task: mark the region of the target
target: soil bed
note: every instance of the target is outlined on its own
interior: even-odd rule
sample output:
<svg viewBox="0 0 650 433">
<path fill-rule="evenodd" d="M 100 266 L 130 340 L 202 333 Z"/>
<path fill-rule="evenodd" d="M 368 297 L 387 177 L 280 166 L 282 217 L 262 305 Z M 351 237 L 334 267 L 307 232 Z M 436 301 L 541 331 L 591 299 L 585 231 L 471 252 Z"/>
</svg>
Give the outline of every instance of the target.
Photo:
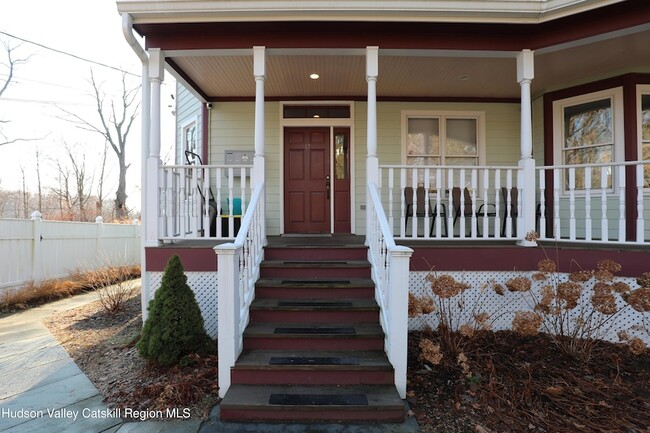
<svg viewBox="0 0 650 433">
<path fill-rule="evenodd" d="M 547 336 L 523 337 L 508 331 L 480 333 L 472 339 L 464 352 L 468 359 L 469 371 L 464 371 L 455 360 L 445 356 L 439 365 L 430 365 L 419 359 L 419 340 L 427 335 L 436 343 L 437 334 L 411 333 L 409 344 L 408 398 L 423 432 L 551 432 L 555 433 L 596 432 L 647 432 L 650 425 L 650 361 L 647 350 L 643 355 L 632 355 L 625 346 L 602 342 L 595 348 L 588 362 L 569 359 L 558 350 Z"/>
</svg>

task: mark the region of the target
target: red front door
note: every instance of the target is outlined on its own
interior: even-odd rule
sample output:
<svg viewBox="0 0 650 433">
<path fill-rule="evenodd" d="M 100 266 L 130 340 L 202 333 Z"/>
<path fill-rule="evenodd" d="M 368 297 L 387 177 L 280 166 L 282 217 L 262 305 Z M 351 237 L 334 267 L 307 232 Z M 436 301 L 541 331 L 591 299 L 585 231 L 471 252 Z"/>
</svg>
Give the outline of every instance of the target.
<svg viewBox="0 0 650 433">
<path fill-rule="evenodd" d="M 331 187 L 330 170 L 330 147 L 329 128 L 325 127 L 317 128 L 284 128 L 284 220 L 286 233 L 331 233 L 330 214 Z"/>
</svg>

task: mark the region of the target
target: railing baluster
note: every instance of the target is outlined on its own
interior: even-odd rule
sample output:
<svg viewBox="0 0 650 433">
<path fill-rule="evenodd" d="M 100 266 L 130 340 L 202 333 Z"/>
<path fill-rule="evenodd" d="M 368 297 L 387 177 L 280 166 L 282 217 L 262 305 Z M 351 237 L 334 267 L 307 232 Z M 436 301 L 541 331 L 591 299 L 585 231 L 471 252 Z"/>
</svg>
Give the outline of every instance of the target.
<svg viewBox="0 0 650 433">
<path fill-rule="evenodd" d="M 395 227 L 394 224 L 394 201 L 393 203 L 394 195 L 394 170 L 392 167 L 388 169 L 388 215 L 389 225 L 391 228 Z M 380 176 L 380 183 L 383 177 L 384 176 Z M 381 188 L 381 182 L 380 185 Z"/>
<path fill-rule="evenodd" d="M 411 230 L 411 234 L 412 238 L 417 238 L 417 231 L 419 222 L 417 214 L 418 204 L 416 191 L 419 172 L 417 168 L 413 168 L 412 171 L 411 181 L 412 193 L 412 197 L 411 201 L 412 205 L 411 214 L 412 223 Z"/>
<path fill-rule="evenodd" d="M 636 232 L 636 242 L 640 243 L 644 242 L 645 233 L 644 218 L 644 195 L 643 191 L 644 185 L 644 166 L 639 163 L 636 167 L 636 185 L 637 209 Z"/>
<path fill-rule="evenodd" d="M 405 172 L 409 169 L 402 168 L 400 171 L 400 210 L 401 208 L 400 217 L 400 237 L 405 237 L 406 233 L 406 208 L 405 193 L 404 193 L 406 186 L 406 177 L 407 173 Z"/>
<path fill-rule="evenodd" d="M 545 182 L 547 170 L 545 169 L 540 169 L 539 172 L 540 202 L 539 205 L 539 232 L 541 240 L 546 238 L 546 182 Z"/>
<path fill-rule="evenodd" d="M 561 179 L 560 172 L 561 169 L 553 169 L 554 181 L 554 204 L 553 202 L 554 210 L 554 221 L 553 226 L 554 238 L 557 240 L 561 239 L 560 213 L 560 194 L 561 190 L 560 179 Z"/>
<path fill-rule="evenodd" d="M 174 173 L 173 169 L 167 171 L 166 190 L 166 208 L 165 212 L 167 232 L 166 233 L 167 236 L 176 236 L 174 229 L 174 217 L 175 219 L 173 203 L 174 199 Z"/>
<path fill-rule="evenodd" d="M 471 201 L 471 206 L 470 229 L 470 234 L 471 238 L 477 238 L 477 229 L 478 225 L 477 218 L 477 206 L 476 202 L 477 198 L 477 190 L 478 186 L 477 177 L 477 169 L 470 169 L 471 174 L 470 177 L 471 195 L 470 193 Z"/>
<path fill-rule="evenodd" d="M 591 168 L 585 168 L 584 174 L 585 190 L 585 239 L 589 241 L 592 239 L 592 230 L 591 207 Z"/>
<path fill-rule="evenodd" d="M 607 171 L 607 167 L 603 166 L 601 169 L 601 241 L 606 242 L 609 238 L 608 230 L 607 207 L 608 207 L 607 200 L 607 195 L 606 195 L 608 183 L 607 181 L 608 177 Z"/>
<path fill-rule="evenodd" d="M 430 238 L 430 222 L 429 209 L 430 205 L 429 201 L 430 179 L 430 170 L 428 167 L 424 169 L 424 199 L 423 207 L 424 209 L 423 234 L 425 238 Z"/>
<path fill-rule="evenodd" d="M 449 237 L 453 238 L 455 230 L 454 223 L 455 214 L 456 210 L 453 205 L 452 191 L 453 191 L 453 168 L 444 168 L 447 172 L 447 199 L 448 197 L 447 210 L 448 208 L 447 217 L 448 221 Z"/>
<path fill-rule="evenodd" d="M 203 209 L 201 214 L 203 221 L 202 228 L 203 226 L 203 237 L 211 237 L 210 228 L 211 221 L 210 218 L 210 178 L 211 172 L 209 168 L 204 168 L 206 169 L 202 169 L 203 173 L 203 185 L 202 189 L 204 197 Z M 218 213 L 218 204 L 216 210 Z"/>
<path fill-rule="evenodd" d="M 575 167 L 571 167 L 568 169 L 569 179 L 569 240 L 576 240 L 576 229 L 575 206 L 576 208 L 575 199 Z"/>
<path fill-rule="evenodd" d="M 501 185 L 501 169 L 497 168 L 494 173 L 494 197 L 495 211 L 496 215 L 494 219 L 494 230 L 495 238 L 502 238 L 501 221 L 501 199 L 500 195 Z"/>
<path fill-rule="evenodd" d="M 436 204 L 435 208 L 437 224 L 436 225 L 436 238 L 441 238 L 441 226 L 446 223 L 442 219 L 447 217 L 446 213 L 441 216 L 441 195 L 442 181 L 441 183 L 442 175 L 442 171 L 438 166 L 435 170 L 435 184 Z M 450 236 L 448 232 L 449 228 L 447 228 L 446 236 Z"/>
<path fill-rule="evenodd" d="M 483 183 L 482 188 L 482 197 L 484 209 L 484 214 L 482 224 L 483 233 L 483 237 L 489 237 L 489 218 L 486 216 L 487 206 L 489 202 L 488 197 L 488 191 L 490 182 L 489 181 L 489 169 L 482 169 L 483 176 L 482 183 Z M 496 237 L 497 230 L 494 231 Z"/>
<path fill-rule="evenodd" d="M 626 202 L 625 191 L 626 187 L 625 170 L 625 166 L 620 166 L 612 167 L 613 170 L 615 170 L 618 178 L 618 186 L 619 192 L 618 196 L 619 202 L 619 211 L 618 234 L 618 242 L 624 242 L 626 238 Z"/>
<path fill-rule="evenodd" d="M 186 211 L 187 202 L 186 191 L 186 173 L 185 168 L 181 167 L 179 170 L 179 198 L 178 202 L 179 216 L 179 236 L 184 237 L 186 233 L 186 222 L 187 218 Z"/>
<path fill-rule="evenodd" d="M 512 171 L 507 169 L 506 174 L 506 194 L 505 201 L 504 205 L 506 210 L 505 225 L 506 229 L 505 231 L 505 235 L 508 239 L 512 237 L 512 210 L 515 205 L 512 201 Z"/>
</svg>

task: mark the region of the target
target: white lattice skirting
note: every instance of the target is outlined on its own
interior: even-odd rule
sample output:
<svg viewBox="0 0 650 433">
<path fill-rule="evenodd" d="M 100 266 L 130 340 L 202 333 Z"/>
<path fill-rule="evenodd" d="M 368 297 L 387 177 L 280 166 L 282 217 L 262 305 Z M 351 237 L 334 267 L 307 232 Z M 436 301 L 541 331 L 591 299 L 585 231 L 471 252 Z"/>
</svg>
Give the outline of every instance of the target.
<svg viewBox="0 0 650 433">
<path fill-rule="evenodd" d="M 492 330 L 510 330 L 515 311 L 531 311 L 534 304 L 530 294 L 508 293 L 504 296 L 499 295 L 486 285 L 492 281 L 504 285 L 510 279 L 517 275 L 530 276 L 532 272 L 515 273 L 511 272 L 439 272 L 451 276 L 458 280 L 468 284 L 472 287 L 465 291 L 463 297 L 463 308 L 453 312 L 451 316 L 459 318 L 460 323 L 468 322 L 473 313 L 486 312 L 492 318 Z M 217 272 L 186 272 L 188 284 L 193 290 L 202 313 L 207 333 L 213 338 L 217 338 L 218 320 Z M 616 321 L 603 338 L 618 343 L 617 331 L 624 330 L 630 335 L 643 339 L 646 344 L 650 346 L 650 336 L 639 329 L 643 327 L 643 315 L 629 307 L 617 296 L 618 308 L 626 310 L 616 315 Z M 431 295 L 430 284 L 426 279 L 428 272 L 411 272 L 409 279 L 410 292 L 417 296 Z M 409 330 L 420 330 L 428 326 L 434 329 L 437 327 L 437 315 L 431 314 L 409 319 Z M 149 272 L 152 295 L 160 285 L 163 272 Z M 634 278 L 617 278 L 617 281 L 627 282 L 633 289 L 637 286 Z M 584 305 L 589 305 L 588 299 L 591 295 L 590 290 L 586 290 L 584 294 L 585 300 Z M 565 282 L 569 275 L 563 275 Z M 650 320 L 647 316 L 646 322 Z"/>
<path fill-rule="evenodd" d="M 444 274 L 452 276 L 457 280 L 470 285 L 470 289 L 466 290 L 463 295 L 456 295 L 451 317 L 458 318 L 460 324 L 470 322 L 474 313 L 487 312 L 492 320 L 492 330 L 510 330 L 511 326 L 516 311 L 532 311 L 535 304 L 533 296 L 540 300 L 539 290 L 543 284 L 533 284 L 532 293 L 513 293 L 506 291 L 504 296 L 495 293 L 489 284 L 493 281 L 502 285 L 515 276 L 531 276 L 534 272 L 451 272 L 439 271 L 438 276 Z M 618 313 L 602 328 L 608 331 L 602 335 L 602 339 L 614 342 L 619 342 L 617 332 L 622 330 L 633 336 L 641 338 L 646 344 L 650 346 L 650 337 L 647 332 L 643 332 L 643 314 L 629 307 L 619 296 L 615 296 L 617 300 L 617 307 L 622 311 Z M 410 272 L 409 283 L 411 293 L 416 296 L 433 295 L 430 289 L 430 282 L 426 280 L 428 272 Z M 436 313 L 409 319 L 409 330 L 420 330 L 428 326 L 434 329 L 439 325 Z M 593 280 L 585 284 L 586 290 L 582 293 L 583 298 L 579 305 L 591 306 L 589 301 L 592 295 Z M 625 282 L 633 289 L 638 287 L 634 278 L 616 278 L 616 281 Z M 568 274 L 559 275 L 560 282 L 568 280 Z M 650 321 L 650 317 L 645 317 L 647 327 Z M 589 311 L 583 311 L 583 317 L 587 315 Z M 576 312 L 574 319 L 578 317 Z"/>
<path fill-rule="evenodd" d="M 217 272 L 185 272 L 188 284 L 194 293 L 202 314 L 206 331 L 211 338 L 217 339 L 218 317 L 218 301 Z M 163 272 L 149 272 L 150 283 L 152 298 L 155 294 L 155 291 L 159 288 L 162 280 Z"/>
</svg>

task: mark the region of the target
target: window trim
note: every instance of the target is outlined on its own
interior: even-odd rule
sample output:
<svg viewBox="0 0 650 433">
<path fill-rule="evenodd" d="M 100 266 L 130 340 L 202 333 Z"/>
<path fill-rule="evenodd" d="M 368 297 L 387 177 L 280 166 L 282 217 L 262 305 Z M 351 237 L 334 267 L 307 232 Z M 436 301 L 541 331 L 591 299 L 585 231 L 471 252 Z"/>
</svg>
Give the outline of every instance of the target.
<svg viewBox="0 0 650 433">
<path fill-rule="evenodd" d="M 636 85 L 636 97 L 637 107 L 635 115 L 637 120 L 637 158 L 639 161 L 643 160 L 643 145 L 642 124 L 641 120 L 642 114 L 642 96 L 646 95 L 650 96 L 650 84 L 645 85 Z M 650 187 L 644 187 L 644 195 L 650 195 Z"/>
<path fill-rule="evenodd" d="M 571 97 L 562 99 L 554 100 L 552 104 L 553 122 L 553 157 L 556 165 L 562 166 L 566 165 L 564 159 L 564 110 L 566 107 L 573 106 L 605 99 L 610 99 L 611 101 L 613 124 L 613 157 L 612 162 L 619 162 L 624 160 L 625 145 L 624 126 L 624 122 L 623 87 L 616 87 L 599 91 L 578 95 Z M 613 175 L 612 184 L 612 188 L 606 190 L 608 194 L 613 194 L 617 189 L 617 178 Z M 561 179 L 561 195 L 568 195 L 569 191 L 565 187 L 565 182 Z M 574 194 L 584 194 L 584 191 L 575 189 Z"/>
<path fill-rule="evenodd" d="M 475 119 L 477 122 L 477 151 L 478 162 L 477 166 L 481 166 L 485 165 L 486 157 L 486 142 L 485 111 L 459 111 L 437 110 L 403 110 L 401 113 L 401 161 L 402 165 L 407 165 L 407 146 L 408 124 L 409 118 L 438 118 L 440 122 L 439 125 L 439 131 L 441 139 L 441 168 L 446 165 L 442 164 L 443 158 L 442 152 L 444 143 L 446 139 L 446 120 L 451 119 Z M 445 154 L 444 158 L 448 157 Z"/>
</svg>

